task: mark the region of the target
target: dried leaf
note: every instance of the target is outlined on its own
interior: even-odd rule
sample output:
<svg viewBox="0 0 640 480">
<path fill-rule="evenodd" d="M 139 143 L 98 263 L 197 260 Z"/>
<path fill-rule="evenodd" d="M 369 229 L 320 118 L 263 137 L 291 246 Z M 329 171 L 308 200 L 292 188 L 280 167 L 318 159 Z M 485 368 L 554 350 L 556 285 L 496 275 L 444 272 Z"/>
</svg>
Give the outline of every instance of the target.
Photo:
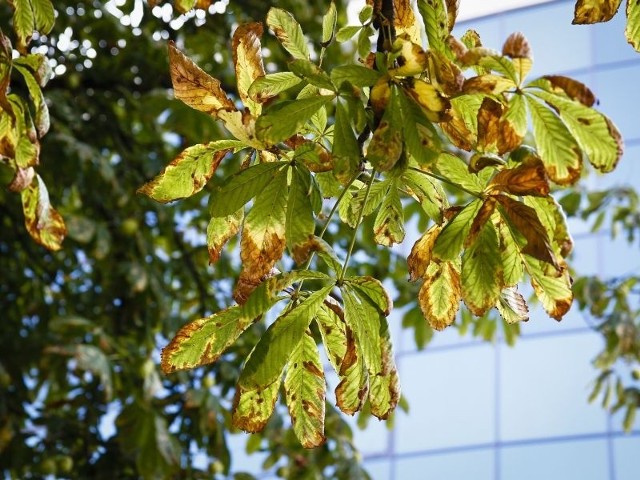
<svg viewBox="0 0 640 480">
<path fill-rule="evenodd" d="M 541 160 L 535 156 L 528 156 L 525 161 L 516 167 L 511 169 L 503 169 L 490 181 L 489 189 L 502 191 L 518 196 L 523 195 L 546 196 L 550 194 L 550 188 L 547 173 Z"/>
<path fill-rule="evenodd" d="M 421 37 L 421 28 L 414 13 L 411 0 L 394 0 L 394 24 L 397 36 L 401 36 L 405 35 L 410 41 L 416 44 L 420 44 L 422 40 Z"/>
<path fill-rule="evenodd" d="M 571 288 L 571 278 L 566 263 L 561 262 L 559 270 L 549 264 L 526 255 L 525 254 L 524 259 L 526 268 L 531 278 L 531 283 L 537 296 L 540 300 L 546 312 L 553 318 L 560 321 L 570 308 L 573 300 L 573 294 Z"/>
<path fill-rule="evenodd" d="M 557 267 L 558 264 L 550 244 L 549 235 L 544 226 L 543 226 L 534 209 L 518 201 L 504 195 L 498 195 L 494 198 L 500 203 L 503 218 L 525 238 L 527 242 L 526 246 L 522 249 L 522 253 L 528 254 L 537 259 Z"/>
<path fill-rule="evenodd" d="M 609 21 L 617 12 L 621 3 L 621 0 L 577 0 L 575 6 L 573 24 L 590 24 Z"/>
<path fill-rule="evenodd" d="M 509 287 L 502 291 L 502 292 L 496 306 L 500 314 L 505 321 L 510 324 L 520 322 L 525 322 L 529 320 L 529 310 L 526 302 L 523 296 L 518 292 L 516 287 Z"/>
<path fill-rule="evenodd" d="M 565 94 L 570 98 L 579 102 L 588 107 L 592 107 L 596 100 L 595 96 L 591 90 L 583 83 L 568 77 L 557 75 L 547 75 L 532 84 L 536 85 L 545 80 L 549 83 L 543 84 L 541 83 L 546 90 L 556 93 Z"/>
<path fill-rule="evenodd" d="M 169 42 L 169 56 L 171 77 L 175 96 L 189 106 L 195 109 L 209 114 L 216 117 L 219 110 L 235 111 L 236 109 L 233 103 L 222 89 L 220 82 L 203 71 L 191 60 L 178 49 L 173 42 Z"/>
<path fill-rule="evenodd" d="M 259 78 L 264 76 L 265 72 L 262 59 L 260 39 L 263 33 L 262 23 L 256 22 L 240 25 L 235 31 L 232 38 L 232 51 L 237 81 L 238 94 L 243 103 L 251 112 L 255 116 L 259 116 L 262 109 L 261 105 L 252 98 L 249 94 L 249 90 L 254 81 Z"/>
<path fill-rule="evenodd" d="M 478 112 L 478 130 L 476 149 L 481 152 L 498 153 L 503 153 L 498 151 L 499 138 L 502 133 L 500 121 L 503 111 L 503 105 L 489 97 L 485 97 Z"/>
<path fill-rule="evenodd" d="M 532 52 L 528 41 L 522 32 L 515 32 L 508 37 L 503 46 L 502 53 L 504 55 L 513 58 L 523 58 L 532 59 Z"/>
<path fill-rule="evenodd" d="M 43 181 L 39 175 L 38 174 L 28 187 L 21 191 L 22 203 L 25 220 L 25 224 L 28 232 L 35 241 L 49 250 L 56 251 L 60 249 L 63 240 L 67 232 L 62 216 L 51 206 L 47 189 Z"/>
<path fill-rule="evenodd" d="M 417 240 L 412 248 L 411 252 L 407 259 L 409 274 L 409 281 L 413 282 L 425 276 L 428 268 L 431 263 L 432 251 L 436 240 L 443 227 L 440 225 L 434 225 Z"/>
</svg>

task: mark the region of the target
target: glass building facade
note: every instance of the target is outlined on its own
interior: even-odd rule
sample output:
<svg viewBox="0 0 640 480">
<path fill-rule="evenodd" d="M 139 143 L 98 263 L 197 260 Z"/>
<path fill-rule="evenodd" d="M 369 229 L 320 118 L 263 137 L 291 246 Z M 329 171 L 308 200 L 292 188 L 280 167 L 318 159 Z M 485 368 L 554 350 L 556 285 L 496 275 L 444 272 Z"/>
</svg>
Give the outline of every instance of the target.
<svg viewBox="0 0 640 480">
<path fill-rule="evenodd" d="M 376 480 L 444 479 L 449 480 L 569 480 L 628 480 L 640 478 L 640 420 L 629 435 L 622 432 L 621 415 L 610 416 L 597 404 L 586 403 L 597 372 L 590 362 L 602 348 L 603 341 L 575 306 L 560 324 L 538 309 L 533 308 L 530 322 L 521 325 L 522 334 L 513 348 L 499 338 L 493 345 L 468 337 L 460 337 L 455 330 L 439 332 L 423 351 L 416 351 L 411 332 L 395 328 L 396 350 L 403 392 L 410 404 L 410 413 L 398 413 L 393 431 L 374 421 L 367 430 L 356 432 L 356 443 L 363 452 L 367 465 Z M 521 30 L 528 39 L 534 54 L 534 66 L 529 79 L 544 74 L 566 74 L 589 85 L 599 100 L 599 109 L 612 118 L 625 139 L 625 155 L 613 174 L 587 178 L 587 186 L 593 189 L 625 184 L 640 190 L 640 55 L 627 44 L 624 35 L 624 11 L 609 23 L 587 26 L 571 25 L 575 1 L 557 0 L 459 23 L 454 33 L 460 35 L 469 27 L 479 32 L 484 45 L 498 49 L 510 33 Z M 608 230 L 592 234 L 588 224 L 572 221 L 570 226 L 576 243 L 571 264 L 580 274 L 597 274 L 607 278 L 640 270 L 640 248 L 622 239 L 612 241 Z M 410 251 L 411 239 L 403 247 Z"/>
</svg>

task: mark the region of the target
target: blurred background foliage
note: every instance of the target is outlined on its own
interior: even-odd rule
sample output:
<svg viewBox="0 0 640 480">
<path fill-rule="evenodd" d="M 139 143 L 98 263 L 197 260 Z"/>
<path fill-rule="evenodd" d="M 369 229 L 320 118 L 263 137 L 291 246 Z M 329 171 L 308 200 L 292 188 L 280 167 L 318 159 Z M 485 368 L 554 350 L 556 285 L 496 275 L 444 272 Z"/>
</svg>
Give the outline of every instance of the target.
<svg viewBox="0 0 640 480">
<path fill-rule="evenodd" d="M 134 0 L 84 2 L 56 0 L 57 20 L 48 36 L 35 36 L 30 48 L 49 57 L 55 76 L 44 90 L 51 113 L 51 129 L 42 142 L 40 174 L 48 186 L 52 202 L 65 218 L 69 234 L 61 250 L 52 254 L 32 241 L 26 231 L 19 198 L 2 187 L 0 196 L 0 470 L 7 478 L 40 478 L 50 474 L 63 478 L 253 478 L 232 461 L 229 447 L 231 398 L 240 367 L 264 327 L 257 323 L 218 362 L 206 368 L 165 376 L 159 372 L 159 350 L 183 323 L 232 304 L 231 291 L 240 261 L 236 253 L 225 253 L 215 267 L 209 267 L 204 234 L 209 218 L 207 207 L 208 193 L 241 159 L 226 164 L 200 195 L 169 205 L 160 205 L 134 193 L 186 146 L 225 137 L 220 126 L 171 97 L 166 44 L 172 39 L 206 71 L 220 79 L 226 92 L 235 91 L 229 38 L 237 23 L 264 19 L 271 3 L 248 0 L 205 2 L 208 8 L 181 14 L 169 3 Z M 638 322 L 639 278 L 577 278 L 575 295 L 607 342 L 595 366 L 601 370 L 592 398 L 603 395 L 606 406 L 628 409 L 632 417 L 640 404 L 636 373 L 640 360 L 640 338 Z M 262 434 L 247 436 L 247 452 L 269 452 L 263 467 L 285 478 L 367 478 L 347 422 L 328 403 L 326 430 L 328 442 L 316 450 L 304 450 L 288 428 L 288 416 L 280 407 Z M 393 295 L 396 308 L 403 312 L 403 327 L 413 329 L 417 345 L 423 349 L 434 335 L 417 308 L 417 286 L 407 282 L 406 260 L 395 252 L 379 247 L 366 235 L 358 239 L 358 272 L 404 286 Z M 637 193 L 632 191 L 588 192 L 576 189 L 561 199 L 569 215 L 593 218 L 594 228 L 612 227 L 636 243 L 640 225 Z M 294 13 L 309 39 L 317 44 L 327 1 L 285 0 L 277 5 Z M 455 327 L 491 340 L 504 325 L 494 317 L 475 318 L 463 314 Z M 268 72 L 288 59 L 268 33 L 263 39 Z M 353 59 L 353 53 L 333 44 L 324 59 L 327 66 Z M 0 23 L 8 34 L 12 10 L 6 1 L 0 4 Z M 327 232 L 329 244 L 349 237 L 338 230 Z M 337 2 L 340 25 L 346 25 L 345 2 Z M 518 326 L 505 329 L 506 338 L 516 341 Z"/>
</svg>

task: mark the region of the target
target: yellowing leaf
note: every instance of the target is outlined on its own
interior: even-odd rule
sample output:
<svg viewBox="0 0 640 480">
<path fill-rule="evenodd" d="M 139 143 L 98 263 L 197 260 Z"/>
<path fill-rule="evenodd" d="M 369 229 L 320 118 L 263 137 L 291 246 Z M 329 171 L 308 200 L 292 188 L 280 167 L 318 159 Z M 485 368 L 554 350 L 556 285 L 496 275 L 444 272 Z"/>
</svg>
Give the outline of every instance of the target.
<svg viewBox="0 0 640 480">
<path fill-rule="evenodd" d="M 209 263 L 213 264 L 220 258 L 222 249 L 228 240 L 237 234 L 240 228 L 240 225 L 244 217 L 244 209 L 240 209 L 234 214 L 224 217 L 212 217 L 208 225 L 207 232 L 207 245 L 209 256 Z"/>
<path fill-rule="evenodd" d="M 465 248 L 467 248 L 475 243 L 476 240 L 485 225 L 492 216 L 496 206 L 497 201 L 494 196 L 489 196 L 485 198 L 472 223 L 464 243 Z"/>
<path fill-rule="evenodd" d="M 416 44 L 420 44 L 422 40 L 421 35 L 421 29 L 413 10 L 411 0 L 394 0 L 394 24 L 397 36 L 405 36 L 412 42 Z"/>
<path fill-rule="evenodd" d="M 249 96 L 249 90 L 254 81 L 265 74 L 262 58 L 260 41 L 263 31 L 262 23 L 257 22 L 240 25 L 235 31 L 232 38 L 232 51 L 237 81 L 238 94 L 244 105 L 248 107 L 251 112 L 255 117 L 261 114 L 261 105 Z"/>
<path fill-rule="evenodd" d="M 316 313 L 316 320 L 331 364 L 340 378 L 340 382 L 335 390 L 336 396 L 336 405 L 346 414 L 353 415 L 361 409 L 368 392 L 368 376 L 363 362 L 358 351 L 352 331 L 346 325 L 342 308 L 336 303 L 325 301 L 325 305 Z"/>
<path fill-rule="evenodd" d="M 286 50 L 295 58 L 306 59 L 308 60 L 310 55 L 308 47 L 302 31 L 301 27 L 290 13 L 282 9 L 272 7 L 267 14 L 267 24 Z"/>
<path fill-rule="evenodd" d="M 189 106 L 195 109 L 209 114 L 216 117 L 220 110 L 236 111 L 233 103 L 222 89 L 220 82 L 203 71 L 177 48 L 174 43 L 169 42 L 169 57 L 171 77 L 175 96 Z"/>
<path fill-rule="evenodd" d="M 443 227 L 439 225 L 433 225 L 430 229 L 421 236 L 415 243 L 407 259 L 409 274 L 409 281 L 413 282 L 425 276 L 428 268 L 431 263 L 432 250 L 436 240 Z"/>
<path fill-rule="evenodd" d="M 477 128 L 477 113 L 484 98 L 484 94 L 465 94 L 450 100 L 451 108 L 448 113 L 449 119 L 439 124 L 443 131 L 455 146 L 463 150 L 471 151 L 476 142 Z"/>
<path fill-rule="evenodd" d="M 216 116 L 223 121 L 226 129 L 237 139 L 247 146 L 250 146 L 258 150 L 264 150 L 266 146 L 261 140 L 256 137 L 256 120 L 249 111 L 245 110 L 241 111 L 233 110 L 218 110 Z"/>
<path fill-rule="evenodd" d="M 367 158 L 375 169 L 379 171 L 387 171 L 393 168 L 402 155 L 403 149 L 402 120 L 398 96 L 398 93 L 394 87 L 390 101 L 379 124 L 374 132 L 367 149 Z"/>
<path fill-rule="evenodd" d="M 309 171 L 303 165 L 297 165 L 294 169 L 290 187 L 289 188 L 286 221 L 286 238 L 289 249 L 295 262 L 299 264 L 307 260 L 309 254 L 313 246 L 315 225 L 310 195 L 311 195 L 312 179 Z"/>
<path fill-rule="evenodd" d="M 256 433 L 261 431 L 265 426 L 274 409 L 278 394 L 281 382 L 279 378 L 271 384 L 263 387 L 259 387 L 249 388 L 237 385 L 233 405 L 232 421 L 233 425 L 247 432 Z"/>
<path fill-rule="evenodd" d="M 597 169 L 604 173 L 608 172 L 614 169 L 623 153 L 623 144 L 621 134 L 610 119 L 593 109 L 585 106 L 580 103 L 543 91 L 536 90 L 532 93 L 542 99 L 558 112 L 561 119 L 585 152 L 591 164 Z"/>
<path fill-rule="evenodd" d="M 573 100 L 577 101 L 588 107 L 592 107 L 596 100 L 595 96 L 589 88 L 581 82 L 568 77 L 556 75 L 547 75 L 529 84 L 532 86 L 538 86 L 550 92 L 560 94 L 564 94 Z"/>
<path fill-rule="evenodd" d="M 373 229 L 375 242 L 380 245 L 391 246 L 394 244 L 401 243 L 405 235 L 403 210 L 398 191 L 397 184 L 393 182 L 383 200 L 375 220 Z"/>
<path fill-rule="evenodd" d="M 226 349 L 252 324 L 253 318 L 246 315 L 242 307 L 234 306 L 218 312 L 210 316 L 196 320 L 182 327 L 167 346 L 162 350 L 161 365 L 163 372 L 168 374 L 180 370 L 189 369 L 215 362 Z"/>
<path fill-rule="evenodd" d="M 573 299 L 573 294 L 571 288 L 571 278 L 566 264 L 562 263 L 559 270 L 546 263 L 524 254 L 525 267 L 531 278 L 531 283 L 537 296 L 540 300 L 546 312 L 553 318 L 560 321 L 564 315 L 570 309 Z"/>
<path fill-rule="evenodd" d="M 287 184 L 286 169 L 280 171 L 255 199 L 253 207 L 246 217 L 241 237 L 241 253 L 242 267 L 234 295 L 238 303 L 243 303 L 251 292 L 271 270 L 277 260 L 281 258 L 286 246 L 285 230 L 286 226 Z"/>
<path fill-rule="evenodd" d="M 541 160 L 534 156 L 529 156 L 525 161 L 514 168 L 501 170 L 491 181 L 488 187 L 493 190 L 503 191 L 518 196 L 526 195 L 543 196 L 549 195 L 550 189 L 547 173 Z"/>
<path fill-rule="evenodd" d="M 628 0 L 626 8 L 627 20 L 627 24 L 625 30 L 625 35 L 629 44 L 631 44 L 635 50 L 640 52 L 640 4 L 636 1 Z"/>
<path fill-rule="evenodd" d="M 174 4 L 179 13 L 185 13 L 189 11 L 194 8 L 196 1 L 197 0 L 174 0 Z"/>
<path fill-rule="evenodd" d="M 476 316 L 481 316 L 494 306 L 499 297 L 502 286 L 502 267 L 498 249 L 499 248 L 498 237 L 495 229 L 491 223 L 485 223 L 481 229 L 474 243 L 466 249 L 462 257 L 461 285 L 462 297 L 469 310 Z"/>
<path fill-rule="evenodd" d="M 292 421 L 293 429 L 302 446 L 306 448 L 313 448 L 323 444 L 326 440 L 324 434 L 325 400 L 326 385 L 322 365 L 314 339 L 310 331 L 306 331 L 297 346 L 292 350 L 290 359 L 287 364 L 287 371 L 284 382 L 285 394 L 286 401 Z"/>
<path fill-rule="evenodd" d="M 48 249 L 55 251 L 61 249 L 61 244 L 66 234 L 66 229 L 63 218 L 50 204 L 48 192 L 44 183 L 38 174 L 28 187 L 21 191 L 22 203 L 27 231 L 36 242 Z"/>
<path fill-rule="evenodd" d="M 428 75 L 431 81 L 431 84 L 448 96 L 457 96 L 462 90 L 465 79 L 465 77 L 460 68 L 447 57 L 444 53 L 437 51 L 430 50 L 427 52 L 428 62 Z"/>
<path fill-rule="evenodd" d="M 621 0 L 577 0 L 575 6 L 573 24 L 589 24 L 609 21 L 617 12 L 621 2 Z"/>
<path fill-rule="evenodd" d="M 484 74 L 466 79 L 461 90 L 467 94 L 472 94 L 477 93 L 497 95 L 511 89 L 515 89 L 516 85 L 512 79 L 500 75 L 492 74 Z"/>
<path fill-rule="evenodd" d="M 579 179 L 581 170 L 581 150 L 565 124 L 551 111 L 528 95 L 526 97 L 532 119 L 534 134 L 538 151 L 551 180 L 561 185 L 571 185 Z"/>
<path fill-rule="evenodd" d="M 405 171 L 401 179 L 405 184 L 410 195 L 417 199 L 423 209 L 432 220 L 437 224 L 441 224 L 443 219 L 443 212 L 448 206 L 447 196 L 440 184 L 432 180 L 425 173 L 421 173 L 415 170 L 410 169 Z"/>
<path fill-rule="evenodd" d="M 417 104 L 421 106 L 426 116 L 433 122 L 440 122 L 447 119 L 449 110 L 451 105 L 448 99 L 445 97 L 432 85 L 423 80 L 416 79 L 409 77 L 403 85 L 404 90 Z"/>
<path fill-rule="evenodd" d="M 167 165 L 158 176 L 140 188 L 137 192 L 144 194 L 161 203 L 166 203 L 177 199 L 189 197 L 201 191 L 209 180 L 214 174 L 221 161 L 230 151 L 228 141 L 224 140 L 195 145 L 186 149 Z"/>
<path fill-rule="evenodd" d="M 426 70 L 428 63 L 427 56 L 421 46 L 404 37 L 399 37 L 393 45 L 393 49 L 398 55 L 396 59 L 398 67 L 389 70 L 389 74 L 393 76 L 409 76 L 418 75 Z M 411 11 L 410 5 L 408 10 Z"/>
<path fill-rule="evenodd" d="M 515 94 L 508 100 L 507 109 L 501 118 L 500 125 L 502 132 L 499 138 L 498 149 L 501 152 L 508 152 L 512 151 L 521 145 L 528 129 L 526 107 L 523 95 L 519 94 Z"/>
<path fill-rule="evenodd" d="M 568 230 L 567 221 L 562 208 L 555 198 L 551 196 L 538 198 L 532 197 L 525 197 L 524 202 L 535 210 L 538 217 L 545 228 L 550 234 L 553 245 L 554 245 L 556 254 L 565 257 L 573 250 L 573 240 Z"/>
<path fill-rule="evenodd" d="M 423 314 L 431 327 L 437 330 L 442 330 L 454 322 L 461 298 L 461 293 L 460 272 L 456 262 L 444 261 L 446 262 L 433 262 L 429 265 L 424 279 L 424 283 L 420 290 L 418 300 Z"/>
</svg>

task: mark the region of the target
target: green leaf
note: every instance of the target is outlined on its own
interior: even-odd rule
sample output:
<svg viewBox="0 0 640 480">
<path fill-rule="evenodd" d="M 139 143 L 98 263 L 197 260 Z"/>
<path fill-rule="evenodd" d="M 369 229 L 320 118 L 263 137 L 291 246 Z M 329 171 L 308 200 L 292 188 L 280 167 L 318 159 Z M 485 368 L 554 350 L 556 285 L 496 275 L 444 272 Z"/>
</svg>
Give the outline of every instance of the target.
<svg viewBox="0 0 640 480">
<path fill-rule="evenodd" d="M 418 0 L 418 8 L 423 20 L 428 41 L 429 49 L 445 53 L 446 49 L 445 40 L 449 33 L 448 24 L 448 20 L 446 6 L 443 0 Z"/>
<path fill-rule="evenodd" d="M 278 395 L 280 384 L 280 379 L 278 379 L 271 384 L 263 387 L 246 388 L 239 384 L 236 388 L 236 393 L 234 398 L 232 420 L 233 425 L 245 431 L 254 433 L 262 431 L 266 425 L 269 418 L 273 412 Z"/>
<path fill-rule="evenodd" d="M 25 56 L 21 56 L 13 60 L 13 65 L 22 65 L 30 70 L 40 87 L 44 87 L 51 78 L 53 72 L 49 64 L 46 56 L 42 54 L 30 54 Z"/>
<path fill-rule="evenodd" d="M 336 35 L 336 40 L 341 43 L 342 43 L 350 39 L 364 27 L 361 26 L 346 26 L 339 29 Z"/>
<path fill-rule="evenodd" d="M 401 243 L 405 235 L 403 209 L 398 192 L 397 181 L 393 180 L 382 202 L 374 223 L 374 238 L 376 243 L 390 247 L 394 244 Z"/>
<path fill-rule="evenodd" d="M 322 31 L 321 46 L 326 47 L 330 44 L 334 37 L 335 32 L 337 23 L 337 10 L 334 2 L 332 1 L 327 11 L 323 17 L 322 22 Z"/>
<path fill-rule="evenodd" d="M 384 112 L 383 116 L 374 132 L 367 148 L 367 158 L 374 168 L 379 171 L 387 171 L 393 168 L 402 155 L 403 149 L 402 120 L 397 88 L 392 88 L 389 102 Z"/>
<path fill-rule="evenodd" d="M 28 187 L 21 191 L 21 196 L 26 228 L 33 239 L 38 243 L 48 249 L 54 251 L 59 250 L 66 233 L 66 228 L 62 217 L 50 204 L 48 192 L 46 186 L 40 176 L 36 176 Z"/>
<path fill-rule="evenodd" d="M 233 214 L 259 193 L 263 191 L 268 184 L 278 175 L 282 168 L 289 164 L 286 162 L 271 162 L 265 163 L 257 164 L 239 172 L 225 181 L 225 183 L 211 194 L 210 203 L 210 214 L 215 217 L 223 217 Z"/>
<path fill-rule="evenodd" d="M 396 406 L 400 396 L 400 390 L 397 372 L 394 361 L 385 312 L 378 307 L 379 293 L 373 298 L 367 294 L 362 285 L 349 281 L 341 286 L 345 307 L 346 323 L 354 333 L 368 371 L 370 383 L 369 399 L 372 414 L 381 419 L 386 419 Z M 377 291 L 378 287 L 374 287 L 371 291 Z M 369 279 L 366 284 L 372 285 Z"/>
<path fill-rule="evenodd" d="M 389 295 L 379 280 L 370 276 L 358 276 L 356 277 L 349 277 L 345 279 L 345 282 L 349 284 L 363 295 L 367 297 L 369 301 L 373 302 L 380 311 L 386 316 L 390 314 L 392 307 L 392 301 Z"/>
<path fill-rule="evenodd" d="M 287 180 L 288 174 L 287 168 L 278 171 L 277 176 L 256 196 L 253 206 L 246 217 L 242 231 L 240 256 L 242 264 L 239 278 L 234 293 L 234 297 L 238 303 L 243 303 L 256 286 L 261 283 L 265 276 L 269 276 L 276 261 L 280 260 L 284 252 L 286 245 Z"/>
<path fill-rule="evenodd" d="M 366 26 L 359 31 L 357 42 L 357 51 L 360 58 L 365 59 L 371 51 L 371 46 L 372 48 L 370 37 L 374 32 L 371 26 Z"/>
<path fill-rule="evenodd" d="M 483 191 L 484 186 L 477 175 L 469 172 L 467 164 L 457 156 L 447 153 L 441 153 L 437 158 L 435 166 L 438 173 L 449 181 L 467 190 L 479 193 Z"/>
<path fill-rule="evenodd" d="M 621 135 L 613 123 L 603 114 L 578 102 L 545 91 L 538 90 L 531 92 L 537 97 L 542 99 L 558 113 L 561 119 L 584 151 L 592 165 L 603 173 L 611 172 L 617 164 L 623 153 Z"/>
<path fill-rule="evenodd" d="M 137 193 L 142 193 L 159 202 L 164 203 L 191 196 L 202 190 L 213 175 L 224 157 L 231 151 L 229 147 L 242 146 L 242 142 L 222 140 L 208 143 L 195 145 L 186 149 L 167 165 L 159 175 L 139 189 Z"/>
<path fill-rule="evenodd" d="M 462 298 L 469 309 L 475 316 L 482 316 L 497 303 L 502 287 L 502 264 L 499 252 L 498 236 L 492 223 L 487 221 L 482 228 L 476 240 L 464 253 L 462 257 Z"/>
<path fill-rule="evenodd" d="M 244 209 L 240 209 L 232 215 L 224 217 L 212 217 L 207 228 L 207 245 L 209 256 L 209 260 L 210 264 L 217 262 L 221 255 L 222 249 L 228 240 L 237 234 L 244 217 Z"/>
<path fill-rule="evenodd" d="M 420 290 L 418 300 L 424 316 L 431 327 L 436 330 L 442 330 L 454 322 L 461 298 L 461 291 L 459 262 L 453 262 L 446 261 L 442 262 L 431 262 L 428 267 L 424 278 L 424 282 Z"/>
<path fill-rule="evenodd" d="M 625 35 L 629 44 L 631 44 L 636 51 L 640 52 L 640 5 L 638 2 L 628 1 L 626 8 L 627 22 L 625 30 Z"/>
<path fill-rule="evenodd" d="M 443 260 L 453 260 L 457 258 L 468 235 L 474 218 L 482 205 L 482 200 L 476 199 L 467 205 L 451 220 L 446 225 L 438 237 L 434 245 L 433 254 L 436 258 Z"/>
<path fill-rule="evenodd" d="M 509 79 L 518 86 L 520 81 L 519 76 L 514 65 L 512 60 L 504 56 L 496 55 L 490 55 L 488 56 L 483 56 L 478 62 L 480 66 L 490 71 L 494 71 L 500 73 Z"/>
<path fill-rule="evenodd" d="M 581 170 L 581 153 L 580 148 L 568 129 L 554 113 L 529 95 L 526 95 L 527 102 L 532 120 L 537 149 L 548 173 L 550 178 L 556 183 L 563 185 L 569 185 L 574 183 L 579 179 Z"/>
<path fill-rule="evenodd" d="M 498 226 L 498 231 L 500 242 L 500 255 L 502 264 L 504 285 L 509 287 L 514 286 L 519 283 L 523 276 L 524 272 L 523 262 L 520 255 L 520 249 L 517 242 L 509 228 L 502 220 Z"/>
<path fill-rule="evenodd" d="M 272 7 L 268 12 L 266 21 L 268 25 L 283 46 L 294 58 L 305 59 L 309 59 L 309 49 L 300 26 L 291 13 L 279 8 Z"/>
<path fill-rule="evenodd" d="M 304 448 L 309 448 L 317 447 L 325 442 L 324 427 L 326 385 L 322 366 L 316 344 L 310 331 L 307 330 L 292 352 L 287 365 L 287 371 L 284 382 L 285 394 L 286 401 L 292 421 L 294 433 Z"/>
<path fill-rule="evenodd" d="M 196 0 L 175 0 L 175 6 L 179 13 L 185 13 L 193 9 L 196 3 Z"/>
<path fill-rule="evenodd" d="M 421 165 L 429 165 L 436 159 L 440 150 L 440 139 L 431 122 L 427 120 L 422 110 L 415 101 L 410 101 L 402 91 L 398 91 L 398 102 L 401 112 L 401 122 L 406 152 Z"/>
<path fill-rule="evenodd" d="M 350 117 L 346 108 L 339 100 L 336 107 L 332 154 L 334 161 L 334 175 L 343 185 L 351 181 L 359 170 L 360 166 L 360 150 L 350 122 Z"/>
<path fill-rule="evenodd" d="M 362 88 L 374 85 L 382 75 L 380 72 L 360 65 L 341 65 L 332 69 L 330 75 L 332 80 L 336 87 L 340 88 L 343 82 L 348 82 L 354 86 Z"/>
<path fill-rule="evenodd" d="M 237 383 L 244 388 L 255 388 L 270 385 L 278 379 L 291 354 L 301 340 L 311 321 L 334 286 L 330 284 L 313 293 L 301 303 L 287 310 L 269 327 L 251 353 Z"/>
<path fill-rule="evenodd" d="M 286 221 L 286 238 L 288 247 L 295 262 L 299 264 L 303 262 L 307 259 L 310 252 L 310 243 L 313 238 L 315 228 L 315 224 L 311 202 L 311 198 L 312 180 L 310 172 L 302 165 L 296 165 L 293 169 L 293 174 L 289 188 Z"/>
<path fill-rule="evenodd" d="M 440 184 L 435 182 L 428 177 L 426 173 L 421 173 L 414 170 L 408 170 L 403 173 L 401 179 L 409 189 L 411 194 L 417 198 L 424 211 L 434 222 L 438 224 L 442 223 L 442 215 L 444 210 L 448 205 L 447 197 Z"/>
<path fill-rule="evenodd" d="M 226 349 L 235 342 L 238 337 L 251 325 L 255 317 L 248 317 L 242 307 L 234 306 L 218 312 L 208 317 L 199 319 L 187 324 L 180 329 L 168 345 L 162 350 L 161 365 L 163 372 L 167 374 L 180 370 L 190 369 L 215 362 Z"/>
<path fill-rule="evenodd" d="M 363 25 L 371 20 L 373 13 L 373 6 L 369 5 L 365 5 L 360 11 L 358 15 L 359 20 L 362 25 L 363 23 Z"/>
<path fill-rule="evenodd" d="M 13 0 L 14 15 L 13 16 L 13 26 L 18 38 L 17 49 L 24 52 L 27 45 L 30 41 L 35 28 L 35 12 L 31 0 Z"/>
<path fill-rule="evenodd" d="M 303 80 L 292 72 L 278 72 L 259 77 L 255 80 L 248 89 L 248 93 L 250 97 L 259 102 L 263 102 L 294 86 L 298 85 Z"/>
<path fill-rule="evenodd" d="M 340 218 L 352 228 L 356 228 L 356 224 L 361 211 L 363 218 L 371 214 L 378 209 L 384 198 L 389 187 L 389 181 L 383 181 L 381 182 L 374 182 L 369 189 L 369 194 L 365 206 L 364 202 L 367 195 L 367 185 L 363 184 L 350 201 L 345 203 L 348 209 L 348 213 L 340 209 Z"/>
<path fill-rule="evenodd" d="M 320 88 L 335 91 L 335 88 L 329 76 L 318 66 L 307 59 L 295 59 L 288 63 L 289 69 L 297 76 L 305 80 L 310 84 Z"/>
<path fill-rule="evenodd" d="M 319 95 L 314 97 L 301 99 L 291 100 L 282 102 L 259 117 L 256 123 L 256 133 L 259 138 L 264 141 L 271 144 L 276 144 L 300 132 L 305 123 L 322 107 L 328 104 L 335 97 L 324 95 Z"/>
<path fill-rule="evenodd" d="M 49 110 L 41 89 L 37 81 L 31 71 L 20 64 L 16 62 L 13 66 L 15 67 L 16 71 L 20 72 L 24 79 L 28 89 L 30 98 L 34 104 L 36 114 L 35 121 L 35 125 L 39 137 L 43 136 L 49 131 L 50 123 Z"/>
<path fill-rule="evenodd" d="M 35 28 L 40 34 L 47 35 L 52 29 L 55 22 L 55 12 L 51 0 L 31 0 L 35 22 Z"/>
</svg>

